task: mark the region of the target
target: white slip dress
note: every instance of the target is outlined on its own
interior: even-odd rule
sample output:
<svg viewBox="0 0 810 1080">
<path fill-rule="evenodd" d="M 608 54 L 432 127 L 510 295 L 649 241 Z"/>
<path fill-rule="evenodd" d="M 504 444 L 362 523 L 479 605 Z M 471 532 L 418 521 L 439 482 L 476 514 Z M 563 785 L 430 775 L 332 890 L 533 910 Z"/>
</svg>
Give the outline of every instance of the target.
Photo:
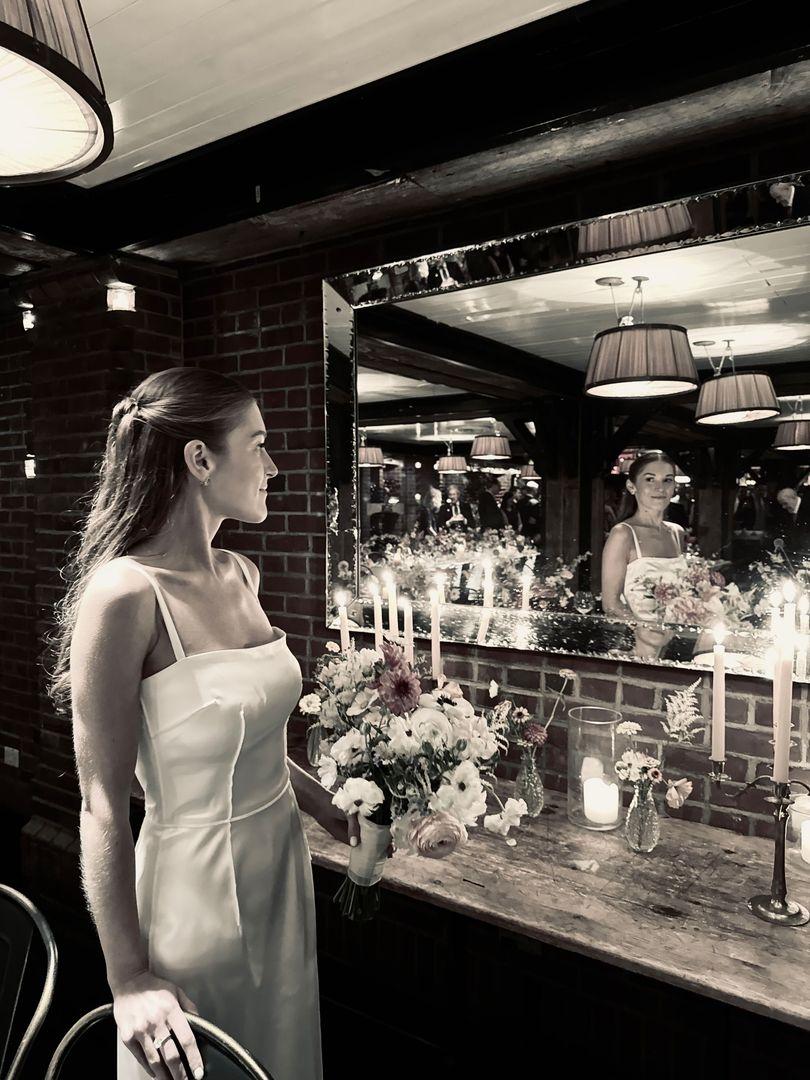
<svg viewBox="0 0 810 1080">
<path fill-rule="evenodd" d="M 322 1080 L 322 1069 L 314 891 L 310 854 L 287 763 L 286 723 L 302 692 L 301 670 L 278 627 L 272 640 L 262 645 L 185 655 L 164 595 L 154 575 L 135 559 L 127 559 L 152 583 L 177 662 L 141 681 L 142 720 L 135 773 L 145 795 L 145 815 L 135 850 L 136 892 L 140 928 L 152 973 L 175 983 L 188 994 L 202 1015 L 229 1033 L 263 1064 L 276 1080 Z M 145 1080 L 149 1076 L 117 1037 L 117 1080 Z M 209 1080 L 236 1075 L 223 1058 L 201 1046 Z M 244 561 L 234 552 L 248 585 L 252 584 Z"/>
<path fill-rule="evenodd" d="M 665 522 L 679 551 L 678 556 L 642 556 L 637 534 L 631 525 L 626 522 L 621 522 L 632 534 L 637 557 L 627 565 L 623 594 L 624 599 L 636 620 L 644 622 L 660 622 L 660 608 L 658 602 L 653 598 L 646 596 L 642 579 L 663 579 L 668 575 L 676 575 L 686 570 L 687 566 L 685 555 L 681 552 L 676 526 L 669 522 Z"/>
</svg>

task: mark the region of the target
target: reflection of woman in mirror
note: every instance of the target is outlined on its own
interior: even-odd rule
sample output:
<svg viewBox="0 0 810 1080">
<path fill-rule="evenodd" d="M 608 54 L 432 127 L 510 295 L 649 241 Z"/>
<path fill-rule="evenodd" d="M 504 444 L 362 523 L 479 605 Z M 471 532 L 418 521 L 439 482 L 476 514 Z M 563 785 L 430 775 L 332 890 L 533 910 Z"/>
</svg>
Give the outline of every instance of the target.
<svg viewBox="0 0 810 1080">
<path fill-rule="evenodd" d="M 683 549 L 685 536 L 683 527 L 665 519 L 675 490 L 675 465 L 667 455 L 657 450 L 641 455 L 629 468 L 626 490 L 635 502 L 634 510 L 612 528 L 605 544 L 602 563 L 602 604 L 606 614 L 625 619 L 637 620 L 636 643 L 638 656 L 657 657 L 672 634 L 662 629 L 656 614 L 657 602 L 646 595 L 645 580 L 660 578 L 669 573 L 686 570 L 686 563 Z"/>
<path fill-rule="evenodd" d="M 442 495 L 440 490 L 430 485 L 426 495 L 421 495 L 416 522 L 416 530 L 419 535 L 437 535 L 438 523 L 438 513 L 442 505 Z"/>
</svg>

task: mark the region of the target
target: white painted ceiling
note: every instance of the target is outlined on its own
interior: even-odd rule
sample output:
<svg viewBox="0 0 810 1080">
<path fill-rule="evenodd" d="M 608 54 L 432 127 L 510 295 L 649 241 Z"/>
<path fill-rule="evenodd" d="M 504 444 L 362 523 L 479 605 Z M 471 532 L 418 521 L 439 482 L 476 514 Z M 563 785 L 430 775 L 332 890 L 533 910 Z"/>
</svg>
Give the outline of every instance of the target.
<svg viewBox="0 0 810 1080">
<path fill-rule="evenodd" d="M 435 0 L 429 4 L 421 0 L 82 0 L 113 117 L 116 145 L 107 162 L 72 182 L 90 188 L 322 100 L 581 3 L 581 0 Z"/>
<path fill-rule="evenodd" d="M 620 314 L 626 314 L 634 285 L 632 275 L 645 275 L 645 321 L 676 323 L 688 329 L 690 342 L 713 338 L 717 343 L 710 353 L 719 358 L 725 338 L 732 338 L 735 356 L 757 365 L 794 362 L 807 364 L 810 359 L 810 227 L 803 227 L 570 269 L 561 272 L 411 300 L 398 305 L 425 317 L 585 371 L 594 333 L 616 324 L 610 289 L 594 284 L 597 277 L 619 276 L 627 283 L 615 291 Z M 692 347 L 698 368 L 709 369 L 704 349 Z"/>
<path fill-rule="evenodd" d="M 382 372 L 358 366 L 357 373 L 357 396 L 360 403 L 382 402 L 400 399 L 404 396 L 413 397 L 428 397 L 460 394 L 458 388 L 453 388 L 388 372 Z"/>
</svg>

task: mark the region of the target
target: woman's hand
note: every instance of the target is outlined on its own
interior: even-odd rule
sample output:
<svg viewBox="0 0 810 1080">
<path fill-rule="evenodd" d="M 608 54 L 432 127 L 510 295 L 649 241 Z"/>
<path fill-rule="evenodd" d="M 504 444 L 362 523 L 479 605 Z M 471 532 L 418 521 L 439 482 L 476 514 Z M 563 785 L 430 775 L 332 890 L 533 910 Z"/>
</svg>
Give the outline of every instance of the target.
<svg viewBox="0 0 810 1080">
<path fill-rule="evenodd" d="M 113 995 L 113 1013 L 122 1040 L 141 1066 L 155 1080 L 187 1080 L 188 1074 L 179 1054 L 178 1045 L 182 1047 L 194 1078 L 198 1080 L 204 1076 L 203 1060 L 183 1010 L 199 1015 L 197 1007 L 180 988 L 146 970 L 139 973 L 116 986 Z"/>
<path fill-rule="evenodd" d="M 319 824 L 336 839 L 343 843 L 355 846 L 360 843 L 360 829 L 358 813 L 347 815 L 332 803 L 330 793 L 324 790 L 324 798 L 314 815 Z M 392 841 L 388 849 L 388 857 L 392 856 L 395 849 Z"/>
</svg>

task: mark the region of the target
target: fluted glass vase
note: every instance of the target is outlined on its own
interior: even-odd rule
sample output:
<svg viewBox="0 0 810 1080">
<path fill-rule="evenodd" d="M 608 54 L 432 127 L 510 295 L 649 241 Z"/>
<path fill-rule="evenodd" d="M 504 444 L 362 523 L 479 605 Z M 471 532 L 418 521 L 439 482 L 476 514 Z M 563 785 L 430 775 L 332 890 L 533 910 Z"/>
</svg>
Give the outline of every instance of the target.
<svg viewBox="0 0 810 1080">
<path fill-rule="evenodd" d="M 320 744 L 322 736 L 322 732 L 320 723 L 316 722 L 308 729 L 307 736 L 307 757 L 310 765 L 317 766 L 320 755 Z"/>
<path fill-rule="evenodd" d="M 653 796 L 651 783 L 635 783 L 633 798 L 627 814 L 625 825 L 625 835 L 629 848 L 635 852 L 650 853 L 656 846 L 660 837 L 660 821 L 657 807 Z"/>
<path fill-rule="evenodd" d="M 527 807 L 527 816 L 533 818 L 539 816 L 544 806 L 544 788 L 540 772 L 537 765 L 535 749 L 531 747 L 523 747 L 521 754 L 521 763 L 515 784 L 515 798 L 524 800 Z"/>
</svg>

